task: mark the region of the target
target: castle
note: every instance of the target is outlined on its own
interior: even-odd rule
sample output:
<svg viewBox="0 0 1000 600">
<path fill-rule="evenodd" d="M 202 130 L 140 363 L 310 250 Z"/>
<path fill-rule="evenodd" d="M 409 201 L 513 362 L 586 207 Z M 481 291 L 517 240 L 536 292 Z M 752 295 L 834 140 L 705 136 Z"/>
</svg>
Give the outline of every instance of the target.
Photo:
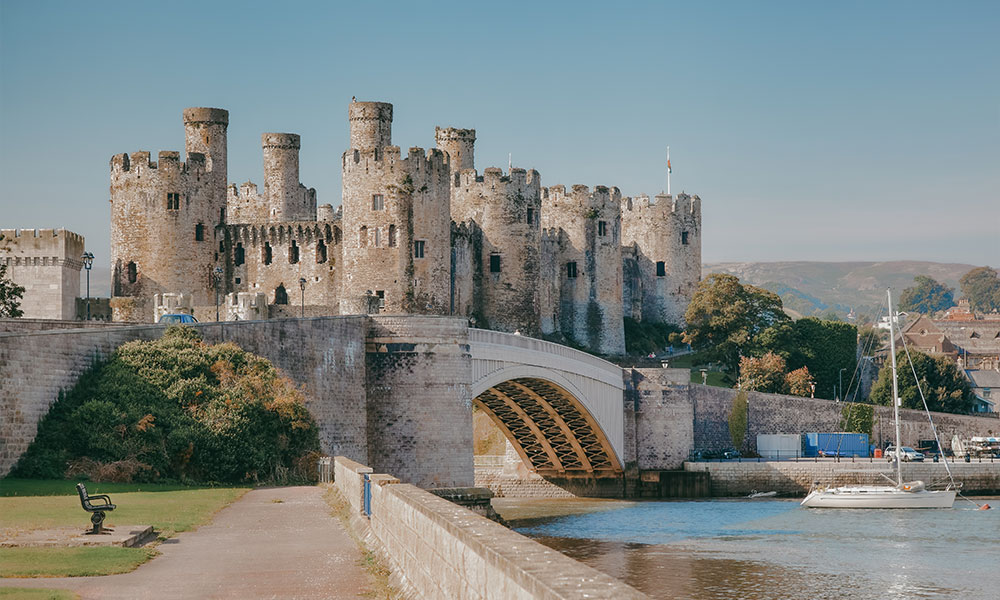
<svg viewBox="0 0 1000 600">
<path fill-rule="evenodd" d="M 603 355 L 624 353 L 623 317 L 655 322 L 679 323 L 701 276 L 701 199 L 687 194 L 623 197 L 617 187 L 543 186 L 536 170 L 486 168 L 480 175 L 474 164 L 475 129 L 435 128 L 436 149 L 411 148 L 403 155 L 391 139 L 393 106 L 385 102 L 350 102 L 350 146 L 341 156 L 343 204 L 336 213 L 330 204 L 317 205 L 316 191 L 299 183 L 299 134 L 263 133 L 264 186 L 227 184 L 227 110 L 191 107 L 183 111 L 186 163 L 177 152 L 161 152 L 153 163 L 148 152 L 115 155 L 111 160 L 112 304 L 115 321 L 147 322 L 165 311 L 190 310 L 200 320 L 244 319 L 384 312 L 464 315 L 477 327 L 534 335 L 557 335 Z"/>
</svg>

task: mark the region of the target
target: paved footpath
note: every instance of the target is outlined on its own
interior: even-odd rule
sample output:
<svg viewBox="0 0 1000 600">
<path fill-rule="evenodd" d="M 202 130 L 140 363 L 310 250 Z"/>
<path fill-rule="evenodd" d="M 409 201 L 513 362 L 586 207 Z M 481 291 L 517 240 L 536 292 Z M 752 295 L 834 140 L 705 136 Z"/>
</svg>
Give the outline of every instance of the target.
<svg viewBox="0 0 1000 600">
<path fill-rule="evenodd" d="M 362 552 L 349 536 L 322 497 L 325 489 L 320 487 L 286 487 L 253 490 L 217 514 L 212 522 L 194 531 L 179 534 L 157 546 L 162 554 L 130 573 L 110 576 L 66 578 L 0 579 L 0 586 L 58 588 L 74 590 L 83 599 L 311 598 L 354 598 L 374 588 L 374 579 L 361 564 Z"/>
</svg>

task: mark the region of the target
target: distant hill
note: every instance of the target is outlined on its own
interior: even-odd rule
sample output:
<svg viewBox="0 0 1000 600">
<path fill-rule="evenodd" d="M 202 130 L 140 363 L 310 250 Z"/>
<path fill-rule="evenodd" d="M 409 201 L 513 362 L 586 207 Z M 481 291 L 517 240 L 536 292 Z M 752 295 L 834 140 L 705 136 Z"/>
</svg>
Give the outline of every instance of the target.
<svg viewBox="0 0 1000 600">
<path fill-rule="evenodd" d="M 873 315 L 884 302 L 885 287 L 892 287 L 896 299 L 902 290 L 913 285 L 914 275 L 925 275 L 955 289 L 955 298 L 960 296 L 958 279 L 977 265 L 912 261 L 870 262 L 798 262 L 710 263 L 703 265 L 703 276 L 713 273 L 725 273 L 737 276 L 743 282 L 768 289 L 778 294 L 786 308 L 806 316 L 817 315 L 833 310 L 842 317 L 853 308 L 860 315 Z"/>
</svg>

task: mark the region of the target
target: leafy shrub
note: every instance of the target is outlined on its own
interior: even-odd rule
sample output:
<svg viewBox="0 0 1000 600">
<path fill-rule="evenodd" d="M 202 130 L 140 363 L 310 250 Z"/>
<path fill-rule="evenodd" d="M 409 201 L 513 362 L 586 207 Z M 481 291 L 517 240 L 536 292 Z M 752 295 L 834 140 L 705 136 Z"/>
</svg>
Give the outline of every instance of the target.
<svg viewBox="0 0 1000 600">
<path fill-rule="evenodd" d="M 317 427 L 303 404 L 304 396 L 266 360 L 229 343 L 207 346 L 194 329 L 173 326 L 156 342 L 133 341 L 121 346 L 107 361 L 96 364 L 82 376 L 74 388 L 61 396 L 40 424 L 36 438 L 13 471 L 14 476 L 33 478 L 58 478 L 70 473 L 97 479 L 148 481 L 167 478 L 192 482 L 229 482 L 302 480 L 310 471 L 302 466 L 319 448 Z"/>
<path fill-rule="evenodd" d="M 674 325 L 644 321 L 640 322 L 626 316 L 624 320 L 624 329 L 626 352 L 630 355 L 646 355 L 652 352 L 660 353 L 669 345 L 675 341 L 680 341 L 676 336 L 679 330 Z"/>
</svg>

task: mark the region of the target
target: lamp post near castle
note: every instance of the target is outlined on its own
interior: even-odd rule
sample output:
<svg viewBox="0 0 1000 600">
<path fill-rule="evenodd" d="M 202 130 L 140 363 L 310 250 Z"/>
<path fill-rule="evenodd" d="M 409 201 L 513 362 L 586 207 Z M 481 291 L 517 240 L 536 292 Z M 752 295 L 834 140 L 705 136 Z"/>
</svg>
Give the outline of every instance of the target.
<svg viewBox="0 0 1000 600">
<path fill-rule="evenodd" d="M 304 292 L 306 285 L 306 278 L 300 278 L 299 281 L 300 289 L 301 293 L 300 298 L 300 317 L 304 318 Z"/>
<path fill-rule="evenodd" d="M 221 283 L 223 272 L 222 268 L 217 266 L 213 269 L 215 288 L 216 318 L 216 322 L 220 321 L 219 306 L 219 288 Z"/>
<path fill-rule="evenodd" d="M 81 258 L 87 274 L 86 315 L 87 322 L 91 319 L 90 298 L 90 273 L 93 263 L 94 255 L 90 252 L 85 252 Z"/>
</svg>

